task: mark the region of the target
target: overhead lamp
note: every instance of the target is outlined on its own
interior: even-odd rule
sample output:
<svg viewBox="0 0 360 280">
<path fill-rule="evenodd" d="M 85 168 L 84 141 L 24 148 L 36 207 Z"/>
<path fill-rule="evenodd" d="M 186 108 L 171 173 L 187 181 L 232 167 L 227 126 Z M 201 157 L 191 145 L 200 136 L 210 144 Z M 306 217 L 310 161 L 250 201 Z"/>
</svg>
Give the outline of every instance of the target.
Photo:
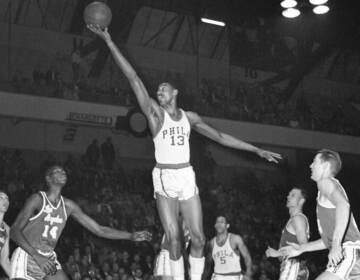
<svg viewBox="0 0 360 280">
<path fill-rule="evenodd" d="M 313 5 L 322 5 L 328 2 L 328 0 L 309 0 L 309 2 Z"/>
<path fill-rule="evenodd" d="M 282 13 L 283 16 L 287 18 L 295 18 L 299 16 L 301 14 L 299 10 L 297 9 L 291 8 L 287 8 L 289 9 L 285 9 Z"/>
<path fill-rule="evenodd" d="M 221 26 L 225 26 L 225 23 L 221 21 L 214 20 L 206 18 L 201 18 L 201 20 L 202 22 L 214 25 Z"/>
<path fill-rule="evenodd" d="M 286 8 L 284 9 L 293 8 L 296 6 L 297 6 L 297 1 L 293 0 L 285 0 L 280 3 L 281 7 Z"/>
<path fill-rule="evenodd" d="M 328 6 L 324 5 L 320 5 L 315 7 L 314 6 L 313 11 L 316 14 L 322 15 L 320 14 L 325 14 L 330 10 Z"/>
</svg>

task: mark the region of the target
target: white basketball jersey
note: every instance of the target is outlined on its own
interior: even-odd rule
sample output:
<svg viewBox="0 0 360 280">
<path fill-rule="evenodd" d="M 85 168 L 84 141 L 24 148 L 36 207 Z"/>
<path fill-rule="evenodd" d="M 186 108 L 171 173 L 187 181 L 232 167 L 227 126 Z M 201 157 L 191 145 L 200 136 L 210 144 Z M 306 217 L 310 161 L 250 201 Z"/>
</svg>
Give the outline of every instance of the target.
<svg viewBox="0 0 360 280">
<path fill-rule="evenodd" d="M 161 129 L 158 133 L 153 139 L 155 147 L 155 158 L 157 163 L 164 164 L 175 164 L 188 163 L 190 160 L 190 153 L 189 140 L 190 136 L 191 128 L 190 124 L 185 112 L 180 109 L 181 113 L 181 119 L 178 121 L 173 121 L 165 109 L 164 112 L 164 119 L 163 124 Z"/>
<path fill-rule="evenodd" d="M 237 273 L 241 271 L 240 261 L 240 257 L 231 247 L 230 242 L 230 238 L 231 234 L 229 233 L 224 245 L 220 246 L 217 245 L 216 238 L 215 238 L 212 252 L 212 256 L 214 261 L 214 273 L 218 274 L 222 274 Z"/>
</svg>

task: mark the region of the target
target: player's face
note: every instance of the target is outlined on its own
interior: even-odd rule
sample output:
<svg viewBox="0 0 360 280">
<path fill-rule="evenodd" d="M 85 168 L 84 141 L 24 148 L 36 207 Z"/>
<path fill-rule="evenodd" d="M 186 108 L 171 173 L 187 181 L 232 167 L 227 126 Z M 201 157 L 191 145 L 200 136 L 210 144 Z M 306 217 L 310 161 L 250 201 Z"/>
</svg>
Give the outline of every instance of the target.
<svg viewBox="0 0 360 280">
<path fill-rule="evenodd" d="M 217 233 L 222 233 L 226 231 L 228 227 L 228 225 L 225 217 L 221 217 L 221 216 L 216 219 L 215 228 Z"/>
<path fill-rule="evenodd" d="M 54 184 L 65 185 L 67 181 L 67 176 L 65 170 L 63 168 L 57 167 L 58 168 L 54 168 L 54 169 L 51 173 L 51 179 Z"/>
<path fill-rule="evenodd" d="M 314 159 L 311 165 L 310 164 L 311 174 L 311 179 L 315 181 L 320 181 L 324 174 L 324 163 L 321 159 L 321 158 L 320 154 L 317 154 L 314 158 Z"/>
<path fill-rule="evenodd" d="M 159 85 L 157 92 L 157 99 L 160 105 L 163 106 L 168 104 L 172 101 L 175 96 L 174 92 L 175 92 L 174 88 L 169 84 L 167 83 L 163 83 Z"/>
<path fill-rule="evenodd" d="M 9 199 L 7 195 L 8 194 L 6 194 L 2 192 L 0 192 L 0 212 L 4 213 L 8 210 L 9 204 Z"/>
<path fill-rule="evenodd" d="M 287 197 L 287 202 L 286 206 L 289 208 L 290 207 L 294 207 L 299 206 L 300 202 L 300 201 L 302 198 L 301 191 L 298 189 L 292 189 L 289 193 Z"/>
</svg>

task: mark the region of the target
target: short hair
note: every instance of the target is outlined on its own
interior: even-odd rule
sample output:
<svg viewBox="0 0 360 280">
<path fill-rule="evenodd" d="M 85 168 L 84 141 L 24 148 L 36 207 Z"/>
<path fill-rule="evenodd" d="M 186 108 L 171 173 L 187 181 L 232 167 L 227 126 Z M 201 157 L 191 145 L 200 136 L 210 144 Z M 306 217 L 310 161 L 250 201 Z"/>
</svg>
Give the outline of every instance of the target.
<svg viewBox="0 0 360 280">
<path fill-rule="evenodd" d="M 60 168 L 65 170 L 61 165 L 57 164 L 53 165 L 52 165 L 46 169 L 45 173 L 45 177 L 46 177 L 50 176 L 55 169 Z"/>
<path fill-rule="evenodd" d="M 176 85 L 173 81 L 166 81 L 161 83 L 160 84 L 160 85 L 164 85 L 165 84 L 170 85 L 168 86 L 172 87 L 173 90 L 177 90 L 178 89 Z"/>
<path fill-rule="evenodd" d="M 225 223 L 228 224 L 230 224 L 230 220 L 228 216 L 226 215 L 220 214 L 216 216 L 216 221 L 219 217 L 223 217 L 225 219 Z"/>
<path fill-rule="evenodd" d="M 342 168 L 342 161 L 338 152 L 333 151 L 328 149 L 323 149 L 319 151 L 316 153 L 320 155 L 320 159 L 324 162 L 326 162 L 330 163 L 330 166 L 332 174 L 335 176 L 339 173 Z"/>
<path fill-rule="evenodd" d="M 291 189 L 294 189 L 299 190 L 301 195 L 306 202 L 308 196 L 307 192 L 304 188 L 298 187 L 294 187 Z"/>
</svg>

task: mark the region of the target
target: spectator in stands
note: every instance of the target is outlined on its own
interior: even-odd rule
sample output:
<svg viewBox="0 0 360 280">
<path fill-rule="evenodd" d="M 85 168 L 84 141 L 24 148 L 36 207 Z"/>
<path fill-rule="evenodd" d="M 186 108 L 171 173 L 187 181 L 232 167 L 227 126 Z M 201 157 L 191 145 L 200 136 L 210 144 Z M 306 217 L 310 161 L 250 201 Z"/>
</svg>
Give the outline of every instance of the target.
<svg viewBox="0 0 360 280">
<path fill-rule="evenodd" d="M 89 167 L 96 168 L 98 165 L 98 163 L 100 155 L 100 150 L 98 142 L 98 140 L 94 139 L 93 141 L 88 147 L 86 151 L 87 160 L 88 160 Z"/>
<path fill-rule="evenodd" d="M 80 70 L 81 60 L 82 62 L 80 51 L 79 49 L 75 49 L 71 55 L 72 66 L 73 74 L 73 84 L 75 84 L 79 81 L 80 77 Z"/>
<path fill-rule="evenodd" d="M 108 137 L 105 142 L 101 145 L 101 150 L 103 161 L 105 171 L 106 170 L 111 170 L 113 169 L 113 165 L 115 158 L 115 150 L 111 137 Z"/>
</svg>

